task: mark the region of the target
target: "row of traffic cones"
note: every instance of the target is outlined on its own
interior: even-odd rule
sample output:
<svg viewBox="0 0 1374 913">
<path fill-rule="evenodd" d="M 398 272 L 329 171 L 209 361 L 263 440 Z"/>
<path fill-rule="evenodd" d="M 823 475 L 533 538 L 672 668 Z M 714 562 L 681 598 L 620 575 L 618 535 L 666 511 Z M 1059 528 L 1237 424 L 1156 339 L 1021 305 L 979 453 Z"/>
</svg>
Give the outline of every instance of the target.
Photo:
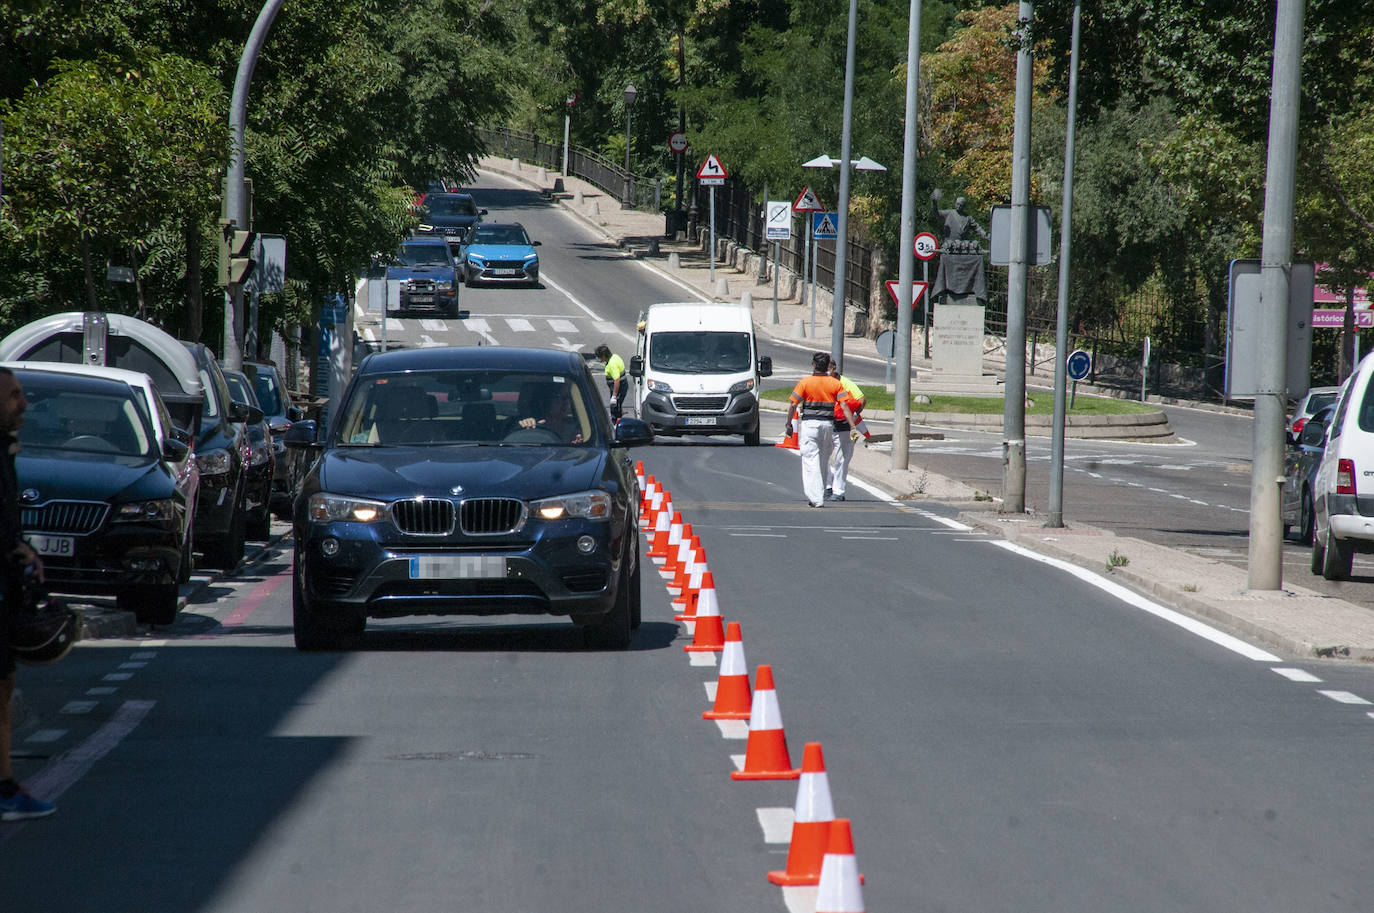
<svg viewBox="0 0 1374 913">
<path fill-rule="evenodd" d="M 673 508 L 669 493 L 637 463 L 635 469 L 642 492 L 640 520 L 650 539 L 649 555 L 658 565 L 679 611 L 674 619 L 693 623 L 693 641 L 683 647 L 686 652 L 722 652 L 713 706 L 702 714 L 704 719 L 750 720 L 743 768 L 730 774 L 734 780 L 795 779 L 799 781 L 787 862 L 784 870 L 768 872 L 769 882 L 785 886 L 818 885 L 816 913 L 863 913 L 862 876 L 858 873 L 849 819 L 835 819 L 820 742 L 806 743 L 801 769 L 792 768 L 771 665 L 760 665 L 751 690 L 739 622 L 722 623 L 712 575 L 699 539 Z M 797 447 L 795 434 L 780 446 Z"/>
</svg>

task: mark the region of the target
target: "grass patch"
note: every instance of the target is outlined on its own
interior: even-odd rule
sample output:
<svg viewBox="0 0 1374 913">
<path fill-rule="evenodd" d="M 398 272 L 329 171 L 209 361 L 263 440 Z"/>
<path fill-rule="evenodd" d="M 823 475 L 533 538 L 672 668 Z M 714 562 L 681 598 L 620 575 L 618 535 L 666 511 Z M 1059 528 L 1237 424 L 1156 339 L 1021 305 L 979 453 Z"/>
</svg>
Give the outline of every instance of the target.
<svg viewBox="0 0 1374 913">
<path fill-rule="evenodd" d="M 910 412 L 1002 415 L 1004 411 L 1003 397 L 977 397 L 936 395 L 931 397 L 931 403 L 911 403 Z M 1159 411 L 1157 406 L 1107 397 L 1080 395 L 1074 398 L 1074 406 L 1068 413 L 1074 415 L 1098 415 L 1133 414 Z M 867 398 L 867 408 L 871 410 L 893 411 L 895 395 L 878 386 L 860 386 Z M 1032 405 L 1026 409 L 1025 415 L 1042 415 L 1049 416 L 1053 414 L 1053 395 L 1049 392 L 1031 392 Z M 764 400 L 787 403 L 792 388 L 776 388 L 763 391 L 761 395 Z"/>
</svg>

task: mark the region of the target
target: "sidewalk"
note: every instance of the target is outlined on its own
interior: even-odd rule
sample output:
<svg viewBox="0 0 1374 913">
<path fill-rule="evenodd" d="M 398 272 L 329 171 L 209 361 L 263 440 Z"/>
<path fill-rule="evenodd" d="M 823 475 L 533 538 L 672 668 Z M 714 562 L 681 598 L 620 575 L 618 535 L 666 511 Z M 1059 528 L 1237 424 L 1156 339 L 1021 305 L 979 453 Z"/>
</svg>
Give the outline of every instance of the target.
<svg viewBox="0 0 1374 913">
<path fill-rule="evenodd" d="M 1170 606 L 1300 657 L 1374 660 L 1374 611 L 1289 584 L 1281 591 L 1249 591 L 1244 569 L 1087 526 L 1048 530 L 1037 516 L 999 514 L 988 494 L 923 469 L 914 455 L 907 470 L 893 470 L 888 447 L 856 447 L 850 474 L 902 502 L 938 501 L 963 507 L 959 519 L 970 527 L 1003 537 L 1019 546 L 1099 572 Z M 702 246 L 663 238 L 663 215 L 622 209 L 603 192 L 574 177 L 563 178 L 564 195 L 550 193 L 556 174 L 546 172 L 540 181 L 538 169 L 507 159 L 487 158 L 480 168 L 514 178 L 555 198 L 557 203 L 617 244 L 710 299 L 738 300 L 749 291 L 757 329 L 775 341 L 813 348 L 804 333 L 810 325 L 810 303 L 803 305 L 788 282 L 780 283 L 777 320 L 773 319 L 772 282 L 760 283 L 757 258 L 745 252 L 733 252 L 731 264 L 716 266 L 714 286 Z M 830 296 L 824 293 L 816 295 L 816 334 L 829 342 Z M 867 339 L 847 337 L 861 346 Z M 912 364 L 928 367 L 919 357 Z"/>
</svg>

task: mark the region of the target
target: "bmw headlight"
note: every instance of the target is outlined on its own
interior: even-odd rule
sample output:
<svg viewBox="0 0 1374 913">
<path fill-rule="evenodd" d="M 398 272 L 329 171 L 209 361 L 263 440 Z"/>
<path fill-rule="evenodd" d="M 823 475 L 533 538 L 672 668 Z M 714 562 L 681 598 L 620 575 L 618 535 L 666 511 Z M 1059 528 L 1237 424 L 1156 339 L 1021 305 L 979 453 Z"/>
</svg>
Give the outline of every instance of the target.
<svg viewBox="0 0 1374 913">
<path fill-rule="evenodd" d="M 647 381 L 647 385 L 650 392 L 669 394 L 673 392 L 669 385 L 661 381 L 651 379 Z"/>
<path fill-rule="evenodd" d="M 434 230 L 434 225 L 428 224 L 421 222 L 418 227 L 418 230 L 422 232 L 429 232 Z"/>
<path fill-rule="evenodd" d="M 209 476 L 229 473 L 232 465 L 231 455 L 229 449 L 217 448 L 198 454 L 196 458 L 201 476 Z"/>
<path fill-rule="evenodd" d="M 254 447 L 252 451 L 251 464 L 256 466 L 266 462 L 273 458 L 273 454 L 272 445 L 269 443 Z"/>
<path fill-rule="evenodd" d="M 311 496 L 308 505 L 308 515 L 312 520 L 324 522 L 339 521 L 371 522 L 384 518 L 386 504 L 380 501 L 350 497 L 325 493 L 317 493 Z"/>
<path fill-rule="evenodd" d="M 144 520 L 171 520 L 175 515 L 173 499 L 158 499 L 153 500 L 129 502 L 118 506 L 116 510 L 116 518 L 123 521 Z"/>
<path fill-rule="evenodd" d="M 567 518 L 602 519 L 609 518 L 611 511 L 611 496 L 604 491 L 594 490 L 531 502 L 531 513 L 545 520 L 557 520 Z"/>
<path fill-rule="evenodd" d="M 729 394 L 735 394 L 749 392 L 754 386 L 754 379 L 752 378 L 733 384 L 729 389 Z"/>
</svg>

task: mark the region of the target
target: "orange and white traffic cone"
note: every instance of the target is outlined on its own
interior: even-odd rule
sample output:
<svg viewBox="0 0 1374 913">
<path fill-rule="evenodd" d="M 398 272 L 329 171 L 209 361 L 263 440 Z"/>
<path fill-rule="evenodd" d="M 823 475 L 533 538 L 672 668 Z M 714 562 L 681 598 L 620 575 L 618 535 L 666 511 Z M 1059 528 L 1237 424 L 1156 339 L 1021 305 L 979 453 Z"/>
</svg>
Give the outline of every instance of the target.
<svg viewBox="0 0 1374 913">
<path fill-rule="evenodd" d="M 642 489 L 645 483 L 645 473 L 642 461 L 636 461 L 634 472 L 638 485 Z"/>
<path fill-rule="evenodd" d="M 657 486 L 657 482 L 653 475 L 648 475 L 641 490 L 640 509 L 639 517 L 641 525 L 649 525 L 651 518 L 651 509 L 654 504 L 654 494 Z"/>
<path fill-rule="evenodd" d="M 748 719 L 751 714 L 752 699 L 747 666 L 742 643 L 741 625 L 737 622 L 730 622 L 727 627 L 713 707 L 701 715 L 705 719 Z M 817 870 L 821 860 L 817 856 Z"/>
<path fill-rule="evenodd" d="M 861 884 L 853 842 L 850 819 L 837 819 L 830 824 L 826 849 L 819 879 L 815 909 L 816 913 L 865 913 Z"/>
<path fill-rule="evenodd" d="M 656 517 L 650 547 L 645 554 L 657 564 L 661 565 L 668 555 L 668 538 L 670 527 L 670 521 L 669 512 L 671 508 L 671 500 L 666 498 L 665 492 L 665 500 Z"/>
<path fill-rule="evenodd" d="M 676 573 L 677 557 L 682 538 L 683 522 L 680 512 L 673 510 L 671 517 L 666 545 L 665 559 L 659 570 L 661 575 L 665 578 L 671 580 Z"/>
<path fill-rule="evenodd" d="M 693 541 L 696 537 L 692 533 L 691 523 L 684 523 L 682 535 L 676 555 L 675 566 L 673 576 L 667 585 L 669 592 L 676 596 L 684 592 L 690 575 L 690 565 L 694 555 Z"/>
<path fill-rule="evenodd" d="M 682 576 L 675 583 L 679 592 L 672 601 L 673 605 L 684 609 L 693 602 L 696 594 L 699 590 L 704 560 L 704 552 L 701 547 L 699 537 L 692 535 L 688 544 Z"/>
<path fill-rule="evenodd" d="M 674 600 L 674 604 L 682 607 L 683 611 L 673 616 L 676 621 L 695 621 L 701 593 L 708 570 L 704 549 L 700 544 L 699 538 L 694 537 L 694 543 L 693 570 L 686 590 L 681 596 Z"/>
<path fill-rule="evenodd" d="M 793 450 L 799 450 L 799 431 L 800 419 L 793 421 L 791 433 L 786 435 L 783 441 L 774 445 L 776 447 Z"/>
<path fill-rule="evenodd" d="M 724 628 L 717 601 L 712 573 L 707 572 L 703 577 L 696 616 L 693 642 L 684 646 L 686 652 L 716 652 L 724 649 Z"/>
<path fill-rule="evenodd" d="M 833 806 L 820 742 L 812 742 L 805 745 L 803 762 L 794 809 L 794 821 L 785 871 L 769 871 L 767 878 L 771 883 L 787 886 L 818 884 L 827 847 L 830 827 L 834 818 Z M 725 667 L 722 659 L 722 676 Z"/>
<path fill-rule="evenodd" d="M 744 770 L 731 772 L 731 777 L 736 780 L 799 779 L 800 771 L 791 767 L 780 710 L 776 695 L 771 666 L 762 664 L 757 671 L 755 687 L 752 697 Z M 698 630 L 702 627 L 699 619 Z"/>
</svg>

